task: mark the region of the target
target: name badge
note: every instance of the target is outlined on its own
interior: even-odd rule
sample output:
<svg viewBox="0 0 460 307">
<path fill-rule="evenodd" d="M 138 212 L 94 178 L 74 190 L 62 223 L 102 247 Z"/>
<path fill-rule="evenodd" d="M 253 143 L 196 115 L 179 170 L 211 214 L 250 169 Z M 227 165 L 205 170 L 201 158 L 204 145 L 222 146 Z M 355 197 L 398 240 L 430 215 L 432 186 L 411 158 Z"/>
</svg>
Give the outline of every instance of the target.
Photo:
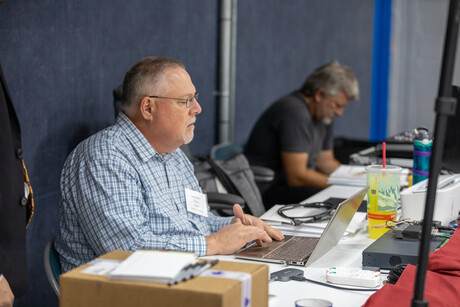
<svg viewBox="0 0 460 307">
<path fill-rule="evenodd" d="M 203 216 L 208 217 L 207 203 L 207 199 L 206 194 L 202 193 L 186 188 L 185 187 L 185 192 L 187 211 L 196 214 Z"/>
</svg>

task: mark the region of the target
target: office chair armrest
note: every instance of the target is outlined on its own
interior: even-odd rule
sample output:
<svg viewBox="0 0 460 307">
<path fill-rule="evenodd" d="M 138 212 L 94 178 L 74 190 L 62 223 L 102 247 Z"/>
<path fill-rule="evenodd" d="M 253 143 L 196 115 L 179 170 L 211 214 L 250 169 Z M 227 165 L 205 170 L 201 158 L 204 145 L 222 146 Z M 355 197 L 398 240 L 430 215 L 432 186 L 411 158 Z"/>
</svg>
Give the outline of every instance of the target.
<svg viewBox="0 0 460 307">
<path fill-rule="evenodd" d="M 260 183 L 264 183 L 273 181 L 275 174 L 275 172 L 271 169 L 266 167 L 258 166 L 251 166 L 251 169 L 254 175 L 254 178 L 256 182 Z"/>
<path fill-rule="evenodd" d="M 244 210 L 245 204 L 245 203 L 244 199 L 239 196 L 232 194 L 221 193 L 213 192 L 207 192 L 208 203 L 211 209 L 219 210 L 223 210 L 228 209 L 233 210 L 233 205 L 235 204 L 239 204 Z"/>
</svg>

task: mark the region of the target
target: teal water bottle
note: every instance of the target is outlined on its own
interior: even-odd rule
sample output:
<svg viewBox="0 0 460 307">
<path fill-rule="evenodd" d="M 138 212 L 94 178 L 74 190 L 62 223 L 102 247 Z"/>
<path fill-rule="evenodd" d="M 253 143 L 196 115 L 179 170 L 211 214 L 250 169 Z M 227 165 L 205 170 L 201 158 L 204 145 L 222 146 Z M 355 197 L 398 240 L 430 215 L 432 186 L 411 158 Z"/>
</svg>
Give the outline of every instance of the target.
<svg viewBox="0 0 460 307">
<path fill-rule="evenodd" d="M 429 174 L 430 161 L 433 141 L 433 138 L 430 134 L 426 128 L 415 128 L 414 131 L 414 139 L 413 162 L 413 185 L 428 178 Z"/>
</svg>

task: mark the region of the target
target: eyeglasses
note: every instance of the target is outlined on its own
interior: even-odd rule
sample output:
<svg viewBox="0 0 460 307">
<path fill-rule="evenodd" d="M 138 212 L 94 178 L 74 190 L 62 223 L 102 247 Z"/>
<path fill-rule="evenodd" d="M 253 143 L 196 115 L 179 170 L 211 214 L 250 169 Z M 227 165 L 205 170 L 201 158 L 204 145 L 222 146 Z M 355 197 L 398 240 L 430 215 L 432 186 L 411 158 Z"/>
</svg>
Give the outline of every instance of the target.
<svg viewBox="0 0 460 307">
<path fill-rule="evenodd" d="M 332 105 L 335 109 L 343 109 L 348 105 L 346 104 L 341 104 L 335 101 L 332 101 L 331 99 Z"/>
<path fill-rule="evenodd" d="M 186 108 L 190 108 L 193 101 L 198 99 L 199 94 L 197 91 L 195 94 L 190 96 L 186 98 L 175 98 L 169 97 L 153 96 L 149 96 L 147 97 L 153 98 L 168 99 L 172 99 L 182 101 L 186 106 Z"/>
<path fill-rule="evenodd" d="M 347 102 L 344 104 L 342 104 L 334 100 L 330 98 L 332 97 L 325 94 L 323 94 L 326 99 L 330 102 L 333 109 L 345 109 L 345 108 L 348 104 L 348 102 Z"/>
</svg>

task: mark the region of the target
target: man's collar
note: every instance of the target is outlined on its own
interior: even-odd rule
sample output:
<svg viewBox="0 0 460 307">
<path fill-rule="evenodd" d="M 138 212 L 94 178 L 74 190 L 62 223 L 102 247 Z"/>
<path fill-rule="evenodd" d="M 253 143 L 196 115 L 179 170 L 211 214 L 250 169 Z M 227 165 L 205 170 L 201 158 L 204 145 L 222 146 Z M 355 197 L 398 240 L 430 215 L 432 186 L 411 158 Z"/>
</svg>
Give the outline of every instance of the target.
<svg viewBox="0 0 460 307">
<path fill-rule="evenodd" d="M 314 99 L 313 97 L 309 97 L 305 95 L 302 91 L 299 91 L 299 94 L 305 102 L 308 109 L 313 119 L 314 119 L 314 116 L 313 116 L 315 108 L 315 104 L 313 100 Z"/>
<path fill-rule="evenodd" d="M 116 120 L 116 124 L 120 127 L 122 132 L 131 144 L 135 151 L 138 155 L 141 160 L 145 162 L 153 157 L 158 154 L 145 137 L 141 132 L 134 124 L 127 115 L 120 111 Z"/>
</svg>

